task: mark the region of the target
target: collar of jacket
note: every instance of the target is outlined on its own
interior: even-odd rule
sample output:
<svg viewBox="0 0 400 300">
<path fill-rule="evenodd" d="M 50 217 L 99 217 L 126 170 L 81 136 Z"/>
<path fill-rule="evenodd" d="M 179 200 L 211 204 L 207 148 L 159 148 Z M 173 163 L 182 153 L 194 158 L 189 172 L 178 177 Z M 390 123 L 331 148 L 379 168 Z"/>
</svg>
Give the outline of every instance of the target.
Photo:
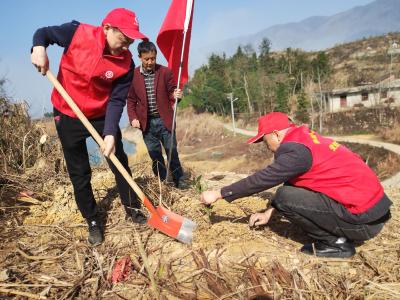
<svg viewBox="0 0 400 300">
<path fill-rule="evenodd" d="M 141 63 L 140 68 L 140 70 L 139 68 L 141 74 L 146 76 L 152 74 L 156 73 L 155 72 L 155 69 L 150 71 L 146 71 L 143 69 L 143 65 Z M 156 69 L 157 64 L 155 67 Z"/>
</svg>

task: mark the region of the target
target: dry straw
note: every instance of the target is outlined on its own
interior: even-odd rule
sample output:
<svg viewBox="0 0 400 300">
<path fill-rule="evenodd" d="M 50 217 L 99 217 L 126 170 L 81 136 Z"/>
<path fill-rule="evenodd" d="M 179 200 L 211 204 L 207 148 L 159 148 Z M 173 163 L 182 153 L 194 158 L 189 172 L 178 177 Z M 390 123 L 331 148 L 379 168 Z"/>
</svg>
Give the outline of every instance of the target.
<svg viewBox="0 0 400 300">
<path fill-rule="evenodd" d="M 261 209 L 252 203 L 266 203 L 272 196 L 247 198 L 229 204 L 221 202 L 208 210 L 198 202 L 199 195 L 194 186 L 184 191 L 164 184 L 160 186 L 158 180 L 152 176 L 148 162 L 137 162 L 131 166 L 136 181 L 154 203 L 158 204 L 161 197 L 164 204 L 178 213 L 196 221 L 198 229 L 192 246 L 183 245 L 145 226 L 136 225 L 125 220 L 125 216 L 116 192 L 111 172 L 107 169 L 95 168 L 93 176 L 97 199 L 105 225 L 105 242 L 95 249 L 88 246 L 86 239 L 87 230 L 83 220 L 75 218 L 78 214 L 65 175 L 57 177 L 53 167 L 42 169 L 32 181 L 25 175 L 17 174 L 22 167 L 21 159 L 14 176 L 8 171 L 7 176 L 8 184 L 15 190 L 27 184 L 33 189 L 36 201 L 24 202 L 12 209 L 1 209 L 0 256 L 0 298 L 24 297 L 35 299 L 251 299 L 397 299 L 400 294 L 400 261 L 399 257 L 400 241 L 399 231 L 400 219 L 399 204 L 400 194 L 398 188 L 387 192 L 393 201 L 392 218 L 378 237 L 357 248 L 358 252 L 353 258 L 344 260 L 319 258 L 302 255 L 297 251 L 301 245 L 296 239 L 304 235 L 278 215 L 272 219 L 270 226 L 254 230 L 249 229 L 246 223 L 247 216 Z M 129 254 L 132 260 L 132 268 L 129 278 L 124 282 L 112 285 L 108 279 L 116 259 Z M 190 120 L 203 124 L 202 132 L 207 132 L 207 125 L 213 127 L 212 118 L 206 121 L 191 116 Z M 18 138 L 22 144 L 23 137 L 32 127 L 27 126 Z M 177 119 L 183 127 L 190 126 L 192 122 Z M 186 139 L 200 138 L 195 134 L 187 133 Z M 48 183 L 40 185 L 31 182 L 44 180 Z M 26 159 L 27 168 L 36 162 Z M 59 212 L 56 218 L 48 217 L 55 212 Z M 32 142 L 25 145 L 38 145 L 34 138 Z M 191 178 L 197 178 L 199 174 L 192 174 Z M 38 139 L 43 134 L 39 130 Z M 223 177 L 212 176 L 216 180 Z"/>
</svg>

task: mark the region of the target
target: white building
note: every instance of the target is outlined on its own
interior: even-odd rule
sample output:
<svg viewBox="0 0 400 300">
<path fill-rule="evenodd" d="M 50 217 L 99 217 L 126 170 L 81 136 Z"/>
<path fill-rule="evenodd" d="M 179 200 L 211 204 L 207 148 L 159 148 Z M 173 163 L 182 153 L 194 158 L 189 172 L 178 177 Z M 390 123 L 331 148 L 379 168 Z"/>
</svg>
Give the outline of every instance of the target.
<svg viewBox="0 0 400 300">
<path fill-rule="evenodd" d="M 391 77 L 377 84 L 366 85 L 349 88 L 335 89 L 329 92 L 324 95 L 327 112 L 335 112 L 347 110 L 355 108 L 366 107 L 371 107 L 379 105 L 389 105 L 400 106 L 400 79 L 395 79 Z"/>
</svg>

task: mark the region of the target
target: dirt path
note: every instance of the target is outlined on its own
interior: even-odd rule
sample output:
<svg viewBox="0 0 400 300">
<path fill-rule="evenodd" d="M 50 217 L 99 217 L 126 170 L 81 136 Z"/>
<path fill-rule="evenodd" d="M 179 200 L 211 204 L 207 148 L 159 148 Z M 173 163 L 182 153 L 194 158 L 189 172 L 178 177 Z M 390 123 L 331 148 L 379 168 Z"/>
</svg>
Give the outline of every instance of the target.
<svg viewBox="0 0 400 300">
<path fill-rule="evenodd" d="M 377 140 L 375 136 L 371 135 L 357 135 L 355 136 L 332 136 L 332 138 L 338 141 L 342 142 L 346 142 L 362 144 L 369 145 L 375 147 L 380 147 L 397 154 L 400 155 L 400 145 L 384 142 Z M 399 172 L 392 177 L 383 181 L 382 184 L 385 188 L 392 187 L 400 187 L 400 172 Z M 255 136 L 258 132 L 237 128 L 236 127 L 235 132 L 247 136 Z M 223 127 L 233 132 L 233 130 L 231 125 L 225 124 Z"/>
</svg>

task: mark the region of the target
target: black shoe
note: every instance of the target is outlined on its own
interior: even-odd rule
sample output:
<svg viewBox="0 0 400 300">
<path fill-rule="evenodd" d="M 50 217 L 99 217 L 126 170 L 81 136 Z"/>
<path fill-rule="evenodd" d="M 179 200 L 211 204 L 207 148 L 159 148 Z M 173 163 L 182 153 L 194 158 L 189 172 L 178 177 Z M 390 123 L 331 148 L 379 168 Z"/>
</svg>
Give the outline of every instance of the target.
<svg viewBox="0 0 400 300">
<path fill-rule="evenodd" d="M 129 220 L 137 224 L 144 224 L 148 221 L 147 220 L 146 216 L 142 213 L 140 209 L 128 207 L 129 206 L 124 206 L 126 214 L 125 219 L 125 220 Z"/>
<path fill-rule="evenodd" d="M 184 179 L 181 177 L 179 180 L 174 182 L 175 183 L 175 187 L 182 190 L 188 189 L 190 186 L 188 182 Z"/>
<path fill-rule="evenodd" d="M 339 237 L 335 242 L 331 243 L 324 241 L 318 241 L 314 243 L 310 244 L 306 244 L 301 248 L 301 252 L 310 255 L 315 255 L 319 257 L 327 257 L 346 258 L 351 257 L 356 253 L 355 248 L 352 242 L 345 239 L 347 238 Z"/>
<path fill-rule="evenodd" d="M 101 244 L 104 240 L 103 232 L 101 227 L 98 221 L 94 219 L 90 220 L 87 220 L 88 224 L 88 230 L 89 232 L 88 241 L 91 246 L 97 246 Z"/>
</svg>

